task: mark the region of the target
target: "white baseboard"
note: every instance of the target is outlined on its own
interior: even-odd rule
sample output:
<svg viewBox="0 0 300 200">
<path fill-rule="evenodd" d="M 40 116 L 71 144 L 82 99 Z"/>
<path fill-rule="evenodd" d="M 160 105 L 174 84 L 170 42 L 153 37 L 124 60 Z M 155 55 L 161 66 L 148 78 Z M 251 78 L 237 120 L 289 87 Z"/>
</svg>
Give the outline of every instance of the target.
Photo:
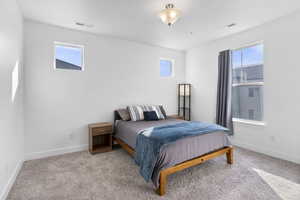
<svg viewBox="0 0 300 200">
<path fill-rule="evenodd" d="M 87 150 L 88 148 L 88 144 L 84 144 L 84 145 L 73 146 L 69 147 L 54 149 L 41 152 L 36 152 L 30 153 L 25 155 L 25 160 L 31 160 L 43 158 L 59 155 L 75 152 Z"/>
<path fill-rule="evenodd" d="M 20 171 L 22 167 L 24 161 L 22 159 L 17 165 L 14 170 L 9 179 L 7 184 L 2 191 L 0 191 L 1 192 L 0 195 L 0 200 L 5 200 L 7 198 L 10 191 Z"/>
<path fill-rule="evenodd" d="M 273 149 L 270 149 L 266 148 L 251 144 L 249 144 L 242 142 L 236 141 L 232 141 L 233 145 L 247 149 L 252 150 L 252 151 L 268 155 L 272 157 L 278 158 L 284 160 L 285 160 L 299 164 L 300 164 L 300 157 L 292 156 L 289 154 L 283 152 L 279 152 Z"/>
</svg>

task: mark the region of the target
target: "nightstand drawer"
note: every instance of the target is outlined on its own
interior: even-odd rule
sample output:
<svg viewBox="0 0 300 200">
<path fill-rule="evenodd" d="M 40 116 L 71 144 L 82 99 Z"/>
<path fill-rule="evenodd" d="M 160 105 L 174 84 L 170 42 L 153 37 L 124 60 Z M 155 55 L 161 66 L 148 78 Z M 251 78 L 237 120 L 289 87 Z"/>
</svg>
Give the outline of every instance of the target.
<svg viewBox="0 0 300 200">
<path fill-rule="evenodd" d="M 103 127 L 93 128 L 92 130 L 92 134 L 93 136 L 107 134 L 111 134 L 112 132 L 112 128 L 111 126 L 109 127 Z"/>
</svg>

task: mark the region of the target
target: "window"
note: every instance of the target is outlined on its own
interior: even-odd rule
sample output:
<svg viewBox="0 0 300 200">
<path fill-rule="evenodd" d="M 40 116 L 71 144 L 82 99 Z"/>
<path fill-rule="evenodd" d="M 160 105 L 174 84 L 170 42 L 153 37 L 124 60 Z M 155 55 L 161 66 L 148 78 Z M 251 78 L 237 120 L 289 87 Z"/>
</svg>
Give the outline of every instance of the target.
<svg viewBox="0 0 300 200">
<path fill-rule="evenodd" d="M 232 100 L 233 118 L 249 120 L 262 121 L 263 119 L 263 88 L 264 84 L 263 63 L 263 44 L 258 44 L 236 50 L 232 50 Z"/>
<path fill-rule="evenodd" d="M 248 94 L 249 97 L 254 97 L 254 88 L 248 88 L 249 93 Z"/>
<path fill-rule="evenodd" d="M 173 60 L 165 59 L 160 59 L 160 77 L 171 77 L 173 74 L 173 67 L 174 63 Z"/>
<path fill-rule="evenodd" d="M 249 113 L 249 117 L 247 117 L 251 120 L 255 119 L 254 118 L 254 110 L 253 109 L 249 109 L 248 112 Z"/>
<path fill-rule="evenodd" d="M 75 45 L 68 44 L 55 42 L 55 56 L 54 65 L 55 69 L 61 69 L 74 70 L 78 70 L 82 71 L 83 70 L 84 50 L 83 46 Z"/>
</svg>

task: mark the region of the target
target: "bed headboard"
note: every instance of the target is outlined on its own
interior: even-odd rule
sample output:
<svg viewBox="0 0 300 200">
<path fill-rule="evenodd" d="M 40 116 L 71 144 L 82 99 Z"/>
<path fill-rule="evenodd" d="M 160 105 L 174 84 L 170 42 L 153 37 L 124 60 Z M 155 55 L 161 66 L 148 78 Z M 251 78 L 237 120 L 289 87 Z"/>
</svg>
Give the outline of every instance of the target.
<svg viewBox="0 0 300 200">
<path fill-rule="evenodd" d="M 114 112 L 114 122 L 116 122 L 116 120 L 121 120 L 121 118 L 118 112 L 117 111 L 116 109 Z"/>
</svg>

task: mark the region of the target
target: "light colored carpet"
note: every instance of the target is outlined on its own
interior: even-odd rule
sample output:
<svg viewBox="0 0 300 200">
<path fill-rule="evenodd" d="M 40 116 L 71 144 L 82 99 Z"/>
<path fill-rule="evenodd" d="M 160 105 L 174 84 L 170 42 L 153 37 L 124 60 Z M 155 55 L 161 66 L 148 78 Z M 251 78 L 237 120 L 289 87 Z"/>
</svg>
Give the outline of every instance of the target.
<svg viewBox="0 0 300 200">
<path fill-rule="evenodd" d="M 292 163 L 249 151 L 240 148 L 236 148 L 235 155 L 235 163 L 231 166 L 226 163 L 225 156 L 207 162 L 200 165 L 169 176 L 168 183 L 167 192 L 165 196 L 161 197 L 155 194 L 151 183 L 146 183 L 139 174 L 138 169 L 131 157 L 121 149 L 106 153 L 98 154 L 93 156 L 86 152 L 81 152 L 68 154 L 37 160 L 25 162 L 21 171 L 8 197 L 9 200 L 58 200 L 62 199 L 83 200 L 125 200 L 161 199 L 159 200 L 173 199 L 234 200 L 252 200 L 256 199 L 271 200 L 281 199 L 288 200 L 300 200 L 300 165 Z"/>
</svg>

